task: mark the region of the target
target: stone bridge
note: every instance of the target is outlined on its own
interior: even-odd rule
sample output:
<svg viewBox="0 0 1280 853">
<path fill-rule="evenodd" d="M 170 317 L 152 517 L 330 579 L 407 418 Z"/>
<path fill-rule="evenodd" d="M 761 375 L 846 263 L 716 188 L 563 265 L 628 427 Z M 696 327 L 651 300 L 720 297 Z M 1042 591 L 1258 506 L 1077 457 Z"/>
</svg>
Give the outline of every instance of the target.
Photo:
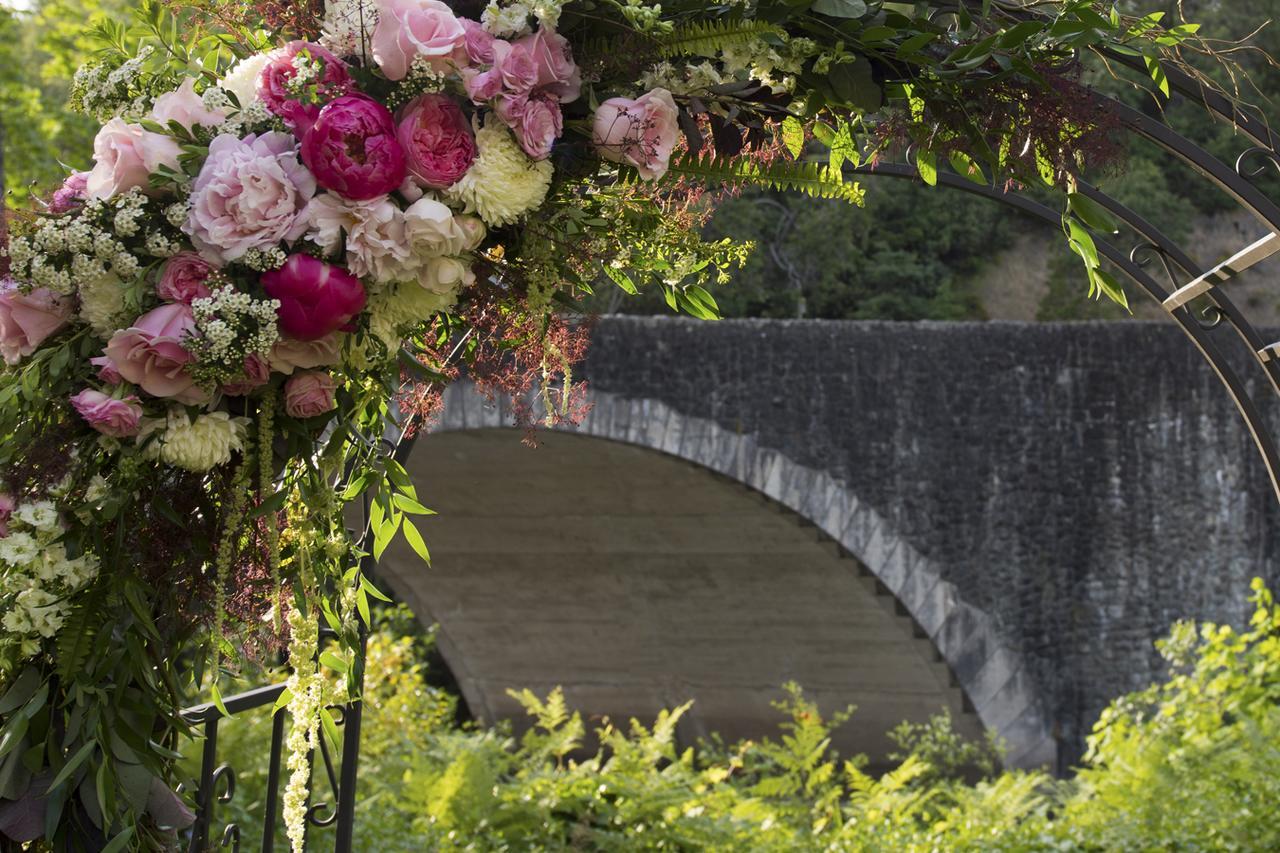
<svg viewBox="0 0 1280 853">
<path fill-rule="evenodd" d="M 836 738 L 842 753 L 865 752 L 879 765 L 890 747 L 884 733 L 902 719 L 922 720 L 945 706 L 967 734 L 992 729 L 1007 742 L 1009 764 L 1067 770 L 1104 703 L 1163 672 L 1152 643 L 1178 618 L 1241 621 L 1249 577 L 1280 580 L 1280 512 L 1243 423 L 1210 370 L 1175 327 L 1144 323 L 1038 325 L 756 321 L 708 323 L 660 318 L 607 318 L 599 323 L 585 371 L 595 409 L 578 430 L 548 434 L 538 449 L 526 449 L 502 412 L 463 384 L 450 389 L 442 422 L 416 445 L 408 466 L 425 501 L 442 513 L 424 524 L 434 563 L 429 569 L 399 544 L 384 558 L 383 577 L 424 621 L 440 623 L 440 648 L 474 716 L 486 721 L 520 716 L 506 688 L 563 686 L 570 701 L 593 717 L 650 719 L 658 708 L 696 700 L 678 735 L 687 743 L 709 732 L 751 738 L 775 732 L 780 684 L 795 680 L 829 712 L 853 703 L 859 709 Z"/>
</svg>

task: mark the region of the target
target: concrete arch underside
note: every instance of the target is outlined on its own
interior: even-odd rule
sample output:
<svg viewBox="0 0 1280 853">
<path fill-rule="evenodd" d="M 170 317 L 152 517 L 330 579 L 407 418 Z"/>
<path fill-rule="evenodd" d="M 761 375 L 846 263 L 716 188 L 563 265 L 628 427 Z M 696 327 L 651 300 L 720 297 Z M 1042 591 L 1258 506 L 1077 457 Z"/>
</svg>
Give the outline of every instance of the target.
<svg viewBox="0 0 1280 853">
<path fill-rule="evenodd" d="M 884 733 L 904 719 L 921 720 L 947 706 L 966 735 L 992 728 L 1006 741 L 1010 766 L 1054 766 L 1057 747 L 1021 659 L 1001 642 L 993 619 L 965 602 L 924 558 L 833 478 L 704 419 L 687 417 L 661 403 L 593 392 L 593 411 L 576 431 L 546 434 L 536 451 L 522 446 L 501 411 L 463 384 L 448 389 L 443 421 L 416 445 L 406 465 L 429 504 L 442 513 L 426 524 L 434 564 L 429 570 L 399 542 L 383 558 L 381 575 L 424 621 L 440 623 L 440 647 L 473 713 L 487 722 L 521 715 L 506 688 L 563 686 L 571 702 L 591 715 L 641 719 L 691 698 L 696 702 L 679 736 L 687 742 L 715 730 L 731 739 L 774 733 L 779 717 L 770 704 L 786 680 L 798 681 L 826 712 L 854 703 L 860 710 L 836 737 L 840 752 L 882 758 L 890 747 Z"/>
</svg>

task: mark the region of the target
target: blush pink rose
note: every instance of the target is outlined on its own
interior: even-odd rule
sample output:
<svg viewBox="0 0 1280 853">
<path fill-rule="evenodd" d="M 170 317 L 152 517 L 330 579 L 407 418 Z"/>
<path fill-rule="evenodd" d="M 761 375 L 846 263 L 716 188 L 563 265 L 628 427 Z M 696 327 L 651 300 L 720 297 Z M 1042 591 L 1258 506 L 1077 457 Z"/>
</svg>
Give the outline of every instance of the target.
<svg viewBox="0 0 1280 853">
<path fill-rule="evenodd" d="M 463 177 L 475 160 L 477 152 L 474 136 L 468 120 L 454 100 L 446 96 L 437 94 L 424 94 L 405 105 L 399 112 L 398 140 L 406 154 L 408 173 L 428 188 L 443 189 L 450 187 Z"/>
<path fill-rule="evenodd" d="M 280 329 L 290 337 L 305 341 L 322 338 L 349 323 L 364 307 L 366 295 L 360 280 L 346 271 L 307 255 L 293 254 L 281 268 L 264 273 L 260 280 L 267 294 L 281 302 L 278 312 Z"/>
<path fill-rule="evenodd" d="M 221 109 L 206 109 L 201 96 L 194 91 L 194 78 L 187 77 L 177 90 L 161 95 L 156 98 L 151 114 L 153 119 L 165 125 L 172 121 L 191 131 L 197 126 L 213 127 L 222 124 L 226 118 L 226 112 Z"/>
<path fill-rule="evenodd" d="M 389 193 L 399 187 L 407 172 L 406 154 L 398 139 L 394 119 L 385 106 L 364 95 L 349 95 L 334 100 L 322 109 L 302 143 L 302 159 L 320 185 L 351 200 L 366 200 Z"/>
<path fill-rule="evenodd" d="M 122 400 L 92 389 L 87 389 L 70 398 L 72 405 L 87 423 L 99 433 L 116 438 L 123 438 L 137 435 L 143 411 L 137 397 L 132 395 Z"/>
<path fill-rule="evenodd" d="M 178 303 L 170 303 L 156 308 L 136 320 L 130 328 L 116 332 L 105 347 L 105 355 L 122 378 L 140 387 L 151 396 L 174 399 L 186 405 L 208 401 L 209 393 L 198 387 L 186 369 L 195 358 L 183 346 L 183 341 L 196 329 L 191 307 Z"/>
<path fill-rule="evenodd" d="M 336 409 L 335 395 L 336 383 L 329 374 L 318 371 L 309 371 L 295 374 L 285 383 L 284 390 L 285 409 L 287 414 L 296 418 L 311 418 Z"/>
<path fill-rule="evenodd" d="M 538 85 L 538 69 L 533 56 L 526 44 L 501 42 L 495 42 L 495 61 L 494 68 L 501 77 L 504 90 L 511 94 L 528 93 Z"/>
<path fill-rule="evenodd" d="M 491 65 L 494 61 L 494 45 L 496 38 L 491 34 L 479 23 L 469 19 L 464 18 L 458 19 L 465 32 L 464 47 L 467 59 L 474 65 Z"/>
<path fill-rule="evenodd" d="M 593 141 L 602 156 L 610 161 L 633 165 L 645 180 L 654 180 L 665 174 L 679 136 L 677 108 L 671 95 L 667 90 L 659 88 L 653 90 L 637 99 L 617 98 L 609 99 L 599 106 L 594 116 Z"/>
<path fill-rule="evenodd" d="M 60 214 L 68 212 L 80 206 L 86 197 L 88 178 L 90 173 L 86 171 L 82 171 L 73 173 L 66 178 L 60 188 L 54 192 L 49 203 L 48 209 L 51 214 Z"/>
<path fill-rule="evenodd" d="M 94 141 L 94 167 L 86 180 L 86 190 L 89 198 L 106 199 L 136 187 L 148 187 L 150 175 L 163 166 L 178 172 L 181 149 L 176 140 L 168 136 L 147 131 L 138 125 L 129 124 L 120 118 L 112 118 L 100 129 Z"/>
<path fill-rule="evenodd" d="M 111 360 L 105 356 L 100 356 L 89 359 L 90 363 L 98 369 L 97 375 L 99 379 L 105 383 L 112 385 L 117 385 L 124 381 L 123 378 L 117 370 Z"/>
<path fill-rule="evenodd" d="M 259 136 L 251 135 L 242 139 L 229 134 L 218 135 L 210 144 L 208 156 L 193 185 L 190 213 L 182 228 L 203 257 L 218 264 L 239 260 L 249 249 L 266 249 L 301 236 L 307 226 L 306 217 L 301 214 L 316 191 L 316 180 L 298 159 L 295 140 L 285 133 L 269 132 Z"/>
<path fill-rule="evenodd" d="M 44 341 L 67 325 L 73 312 L 73 300 L 68 297 L 60 297 L 46 288 L 39 288 L 23 293 L 12 279 L 0 280 L 0 355 L 8 365 L 16 365 L 24 357 L 31 355 Z"/>
<path fill-rule="evenodd" d="M 535 160 L 546 159 L 550 154 L 554 143 L 563 132 L 563 118 L 559 103 L 549 94 L 536 93 L 532 97 L 523 95 L 505 96 L 499 99 L 496 109 L 498 116 L 511 128 L 525 153 Z"/>
<path fill-rule="evenodd" d="M 298 369 L 304 370 L 336 364 L 339 360 L 344 336 L 338 333 L 331 333 L 319 338 L 305 341 L 291 338 L 282 338 L 278 340 L 268 356 L 271 369 L 276 372 L 291 375 Z"/>
<path fill-rule="evenodd" d="M 243 396 L 266 384 L 270 380 L 271 367 L 267 360 L 255 353 L 248 356 L 244 362 L 241 377 L 234 381 L 223 384 L 221 389 L 223 393 L 229 396 Z"/>
<path fill-rule="evenodd" d="M 213 265 L 194 252 L 184 251 L 169 258 L 162 268 L 159 280 L 156 287 L 156 293 L 162 300 L 190 305 L 194 299 L 207 298 L 212 294 L 206 283 L 209 277 L 214 271 Z"/>
<path fill-rule="evenodd" d="M 295 40 L 270 53 L 258 78 L 257 94 L 269 111 L 283 119 L 295 133 L 301 136 L 310 128 L 324 103 L 355 90 L 346 63 L 320 45 L 304 41 Z M 298 95 L 289 91 L 289 82 L 299 73 L 294 61 L 300 55 L 322 63 L 324 71 L 320 77 L 308 84 L 307 101 L 299 100 Z"/>
<path fill-rule="evenodd" d="M 0 538 L 4 538 L 8 536 L 8 522 L 16 508 L 16 502 L 10 494 L 0 492 Z"/>
<path fill-rule="evenodd" d="M 373 59 L 388 79 L 398 81 L 405 78 L 415 59 L 422 58 L 435 72 L 444 72 L 466 60 L 466 31 L 448 5 L 438 0 L 378 0 L 378 21 L 372 36 Z"/>
<path fill-rule="evenodd" d="M 581 93 L 581 73 L 573 58 L 568 40 L 549 27 L 542 27 L 535 33 L 520 39 L 515 43 L 522 47 L 531 58 L 536 70 L 536 86 L 552 94 L 562 103 L 569 103 L 578 99 Z"/>
</svg>

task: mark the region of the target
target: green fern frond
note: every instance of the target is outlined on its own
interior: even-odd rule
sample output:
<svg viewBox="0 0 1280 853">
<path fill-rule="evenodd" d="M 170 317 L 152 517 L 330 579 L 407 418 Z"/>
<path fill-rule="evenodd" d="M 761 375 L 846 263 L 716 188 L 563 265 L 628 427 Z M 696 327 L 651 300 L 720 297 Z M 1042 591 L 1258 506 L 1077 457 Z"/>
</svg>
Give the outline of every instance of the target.
<svg viewBox="0 0 1280 853">
<path fill-rule="evenodd" d="M 752 186 L 785 191 L 796 191 L 815 198 L 838 199 L 861 206 L 864 200 L 864 191 L 858 183 L 845 181 L 840 171 L 832 171 L 827 164 L 811 161 L 793 161 L 779 160 L 763 165 L 745 158 L 724 159 L 709 153 L 699 156 L 687 155 L 671 163 L 666 177 L 668 181 L 685 178 L 710 185 Z"/>
<path fill-rule="evenodd" d="M 719 19 L 698 22 L 677 27 L 672 33 L 658 39 L 658 45 L 661 56 L 668 58 L 679 56 L 717 56 L 726 50 L 739 49 L 750 45 L 762 37 L 780 34 L 780 29 L 766 22 Z"/>
<path fill-rule="evenodd" d="M 56 641 L 57 653 L 57 671 L 60 678 L 67 680 L 82 671 L 91 651 L 102 615 L 97 606 L 99 595 L 93 592 L 73 608 L 59 631 Z"/>
</svg>

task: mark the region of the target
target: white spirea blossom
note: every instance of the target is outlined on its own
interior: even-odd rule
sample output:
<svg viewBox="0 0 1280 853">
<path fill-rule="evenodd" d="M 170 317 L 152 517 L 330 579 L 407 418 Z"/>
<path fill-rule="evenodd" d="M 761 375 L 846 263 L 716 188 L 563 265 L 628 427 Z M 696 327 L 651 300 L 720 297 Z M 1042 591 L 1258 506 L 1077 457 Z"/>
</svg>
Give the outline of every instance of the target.
<svg viewBox="0 0 1280 853">
<path fill-rule="evenodd" d="M 465 204 L 469 212 L 476 212 L 487 225 L 494 227 L 512 223 L 525 213 L 539 206 L 544 200 L 552 182 L 553 167 L 549 160 L 534 161 L 525 154 L 509 130 L 494 117 L 490 117 L 476 135 L 478 154 L 475 162 L 463 178 L 446 192 L 450 197 Z"/>
<path fill-rule="evenodd" d="M 193 421 L 183 409 L 172 409 L 165 420 L 153 419 L 145 424 L 137 439 L 140 443 L 146 441 L 144 455 L 193 472 L 200 473 L 229 462 L 233 453 L 242 451 L 247 434 L 247 421 L 243 418 L 234 418 L 226 412 L 201 413 Z"/>
<path fill-rule="evenodd" d="M 249 294 L 227 286 L 215 291 L 209 297 L 192 300 L 191 306 L 198 335 L 189 347 L 202 363 L 218 363 L 238 369 L 250 354 L 266 355 L 279 338 L 278 319 L 279 300 L 256 300 Z"/>
</svg>

